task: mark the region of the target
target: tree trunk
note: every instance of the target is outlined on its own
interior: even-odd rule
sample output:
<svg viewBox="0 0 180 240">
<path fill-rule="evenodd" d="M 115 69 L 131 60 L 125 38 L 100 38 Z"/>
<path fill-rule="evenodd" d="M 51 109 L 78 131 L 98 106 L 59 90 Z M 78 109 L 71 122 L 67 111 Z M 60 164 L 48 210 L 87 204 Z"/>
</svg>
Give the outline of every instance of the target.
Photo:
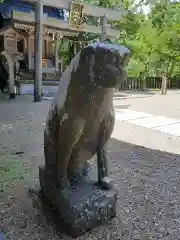
<svg viewBox="0 0 180 240">
<path fill-rule="evenodd" d="M 141 90 L 146 90 L 147 86 L 146 85 L 146 77 L 144 75 L 141 79 Z"/>
<path fill-rule="evenodd" d="M 167 85 L 168 81 L 167 76 L 166 74 L 163 74 L 162 77 L 161 92 L 162 95 L 166 95 L 167 93 Z"/>
</svg>

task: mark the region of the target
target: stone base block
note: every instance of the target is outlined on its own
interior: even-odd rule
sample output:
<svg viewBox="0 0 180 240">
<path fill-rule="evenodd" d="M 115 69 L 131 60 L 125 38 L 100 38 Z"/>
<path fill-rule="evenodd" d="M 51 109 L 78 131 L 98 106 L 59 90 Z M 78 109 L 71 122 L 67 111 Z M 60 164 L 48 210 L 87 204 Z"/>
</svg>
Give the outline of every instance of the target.
<svg viewBox="0 0 180 240">
<path fill-rule="evenodd" d="M 80 182 L 75 184 L 69 188 L 64 190 L 61 190 L 53 179 L 53 178 L 47 175 L 44 167 L 39 167 L 39 171 L 40 183 L 42 191 L 44 195 L 57 210 L 60 215 L 60 217 L 63 221 L 65 228 L 67 234 L 73 237 L 77 237 L 82 235 L 86 232 L 92 229 L 116 216 L 116 210 L 117 192 L 115 189 L 105 190 L 100 189 L 91 178 L 91 174 L 84 179 Z"/>
</svg>

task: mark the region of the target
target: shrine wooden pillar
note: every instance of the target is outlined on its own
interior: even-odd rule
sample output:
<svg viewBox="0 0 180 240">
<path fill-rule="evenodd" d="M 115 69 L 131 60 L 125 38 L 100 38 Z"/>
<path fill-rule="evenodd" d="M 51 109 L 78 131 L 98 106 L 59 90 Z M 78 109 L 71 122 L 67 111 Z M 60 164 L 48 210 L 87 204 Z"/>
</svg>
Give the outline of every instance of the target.
<svg viewBox="0 0 180 240">
<path fill-rule="evenodd" d="M 42 0 L 38 1 L 37 1 L 35 5 L 36 6 L 35 13 L 35 36 L 34 49 L 35 47 L 34 56 L 34 97 L 34 102 L 40 102 L 42 98 L 42 49 L 43 31 L 43 5 L 41 1 Z"/>
<path fill-rule="evenodd" d="M 59 41 L 58 37 L 55 41 L 55 65 L 56 71 L 59 71 Z"/>
<path fill-rule="evenodd" d="M 31 46 L 32 48 L 31 43 L 31 36 L 28 36 L 27 43 L 27 47 L 28 61 L 28 68 L 31 69 L 32 68 L 31 64 L 32 60 L 32 51 Z"/>
<path fill-rule="evenodd" d="M 69 44 L 68 47 L 68 52 L 69 58 L 68 56 L 69 64 L 74 57 L 75 55 L 75 43 L 70 41 L 74 41 L 70 38 Z"/>
</svg>

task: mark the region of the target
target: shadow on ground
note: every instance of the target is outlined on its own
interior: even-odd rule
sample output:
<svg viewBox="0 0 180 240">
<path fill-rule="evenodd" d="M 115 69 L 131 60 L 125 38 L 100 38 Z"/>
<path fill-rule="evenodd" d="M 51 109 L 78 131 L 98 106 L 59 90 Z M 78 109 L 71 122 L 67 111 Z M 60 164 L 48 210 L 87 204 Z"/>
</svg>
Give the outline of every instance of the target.
<svg viewBox="0 0 180 240">
<path fill-rule="evenodd" d="M 112 138 L 109 142 L 107 148 L 109 159 L 109 170 L 110 174 L 113 179 L 119 194 L 117 208 L 117 217 L 107 224 L 99 227 L 79 238 L 79 240 L 96 239 L 116 240 L 127 239 L 138 239 L 142 240 L 147 239 L 157 239 L 170 240 L 179 239 L 180 231 L 179 225 L 180 211 L 180 203 L 179 199 L 180 191 L 180 156 L 143 147 L 131 144 Z M 8 239 L 17 240 L 28 240 L 32 239 L 43 240 L 49 239 L 58 240 L 62 239 L 70 240 L 71 238 L 66 236 L 63 232 L 63 227 L 59 227 L 58 213 L 51 214 L 51 209 L 48 205 L 44 208 L 39 199 L 38 191 L 29 191 L 24 181 L 21 181 L 10 189 L 5 197 L 1 198 L 0 205 L 0 231 L 4 232 Z M 30 177 L 28 187 L 33 180 L 38 187 L 38 178 L 33 169 L 38 168 L 37 164 L 32 163 L 31 159 L 26 159 L 32 166 L 32 174 Z"/>
</svg>

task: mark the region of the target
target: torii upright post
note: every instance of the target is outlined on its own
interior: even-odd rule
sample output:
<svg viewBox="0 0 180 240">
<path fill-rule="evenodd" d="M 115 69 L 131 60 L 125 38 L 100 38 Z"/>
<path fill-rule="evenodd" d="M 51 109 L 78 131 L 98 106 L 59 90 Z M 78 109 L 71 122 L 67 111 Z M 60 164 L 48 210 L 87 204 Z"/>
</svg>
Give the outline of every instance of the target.
<svg viewBox="0 0 180 240">
<path fill-rule="evenodd" d="M 101 23 L 102 29 L 102 33 L 100 37 L 100 41 L 105 41 L 107 38 L 107 28 L 108 22 L 107 15 L 105 15 L 101 17 Z"/>
<path fill-rule="evenodd" d="M 34 73 L 35 71 L 34 78 L 34 102 L 40 102 L 42 98 L 42 46 L 43 28 L 43 5 L 41 1 L 42 0 L 40 0 L 36 2 L 35 21 L 35 40 L 34 44 L 35 48 L 34 55 Z"/>
</svg>

